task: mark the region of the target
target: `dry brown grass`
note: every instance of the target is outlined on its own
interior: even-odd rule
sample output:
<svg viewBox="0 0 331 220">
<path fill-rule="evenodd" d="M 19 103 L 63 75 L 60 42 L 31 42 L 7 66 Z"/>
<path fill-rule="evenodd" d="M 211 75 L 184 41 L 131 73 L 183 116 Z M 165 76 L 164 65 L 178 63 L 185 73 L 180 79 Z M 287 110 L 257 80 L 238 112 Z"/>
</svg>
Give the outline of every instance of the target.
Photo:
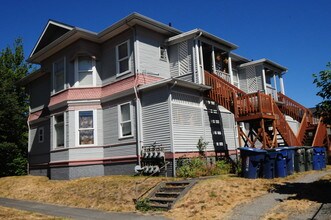
<svg viewBox="0 0 331 220">
<path fill-rule="evenodd" d="M 64 220 L 64 218 L 60 218 L 51 216 L 44 215 L 42 214 L 25 211 L 23 211 L 11 208 L 4 207 L 0 206 L 0 219 L 7 220 L 49 220 Z"/>
<path fill-rule="evenodd" d="M 270 180 L 266 179 L 246 179 L 235 177 L 223 177 L 208 179 L 200 182 L 194 186 L 192 190 L 177 203 L 174 208 L 165 215 L 174 219 L 221 219 L 227 216 L 236 205 L 250 201 L 255 197 L 265 194 L 271 189 L 272 184 L 285 182 L 300 175 L 296 174 L 287 178 L 278 178 Z"/>
<path fill-rule="evenodd" d="M 143 181 L 146 177 L 116 176 L 111 176 L 88 178 L 84 178 L 67 181 L 61 181 L 49 180 L 45 177 L 27 176 L 22 176 L 20 177 L 10 177 L 0 178 L 0 197 L 4 197 L 17 199 L 28 200 L 78 207 L 99 209 L 108 211 L 129 212 L 135 211 L 135 206 L 133 200 L 135 198 L 142 193 L 159 182 L 166 179 L 160 177 L 150 178 L 142 184 L 138 186 L 136 192 L 136 183 Z"/>
</svg>

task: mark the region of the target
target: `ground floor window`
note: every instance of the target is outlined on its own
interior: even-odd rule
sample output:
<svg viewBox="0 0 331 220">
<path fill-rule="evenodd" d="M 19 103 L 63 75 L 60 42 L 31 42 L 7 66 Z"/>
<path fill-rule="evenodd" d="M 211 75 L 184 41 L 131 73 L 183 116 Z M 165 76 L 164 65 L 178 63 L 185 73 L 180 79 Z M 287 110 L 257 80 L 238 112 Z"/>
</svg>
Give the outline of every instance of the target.
<svg viewBox="0 0 331 220">
<path fill-rule="evenodd" d="M 64 147 L 64 113 L 53 116 L 55 117 L 54 118 L 54 144 L 55 148 L 62 147 Z"/>
<path fill-rule="evenodd" d="M 94 145 L 95 143 L 95 126 L 94 117 L 94 113 L 91 109 L 91 111 L 79 111 L 78 114 L 78 141 L 79 145 Z"/>
<path fill-rule="evenodd" d="M 131 103 L 124 103 L 126 104 L 119 105 L 119 137 L 121 138 L 125 137 L 129 137 L 133 135 L 132 128 L 132 115 L 131 111 L 132 111 Z"/>
</svg>

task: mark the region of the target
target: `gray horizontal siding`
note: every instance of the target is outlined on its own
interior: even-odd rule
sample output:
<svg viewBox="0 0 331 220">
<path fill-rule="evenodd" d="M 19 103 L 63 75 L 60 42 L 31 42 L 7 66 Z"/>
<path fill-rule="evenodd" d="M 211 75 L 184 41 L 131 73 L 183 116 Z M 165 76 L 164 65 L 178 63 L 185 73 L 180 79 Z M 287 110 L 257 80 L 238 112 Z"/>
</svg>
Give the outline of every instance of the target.
<svg viewBox="0 0 331 220">
<path fill-rule="evenodd" d="M 60 161 L 67 161 L 69 158 L 69 153 L 67 149 L 66 150 L 60 151 L 55 151 L 51 152 L 51 162 Z"/>
<path fill-rule="evenodd" d="M 104 156 L 105 158 L 114 157 L 129 156 L 133 155 L 137 155 L 137 149 L 136 144 L 126 144 L 128 145 L 123 145 L 107 147 L 104 148 Z"/>
<path fill-rule="evenodd" d="M 83 148 L 79 148 L 69 149 L 69 160 L 81 160 L 98 159 L 103 158 L 103 148 L 101 147 L 81 147 Z"/>
<path fill-rule="evenodd" d="M 47 105 L 47 103 L 49 103 L 51 87 L 51 75 L 52 74 L 48 73 L 43 76 L 35 80 L 29 84 L 29 88 L 30 102 L 29 104 L 31 109 L 33 109 L 42 106 Z"/>
<path fill-rule="evenodd" d="M 45 163 L 49 162 L 50 158 L 49 154 L 50 150 L 50 121 L 49 119 L 47 120 L 37 124 L 30 128 L 29 145 L 28 149 L 29 155 L 29 159 L 30 163 Z M 40 143 L 39 142 L 39 136 L 38 132 L 40 128 L 44 128 L 44 141 Z"/>
<path fill-rule="evenodd" d="M 169 94 L 167 86 L 153 91 L 143 93 L 142 98 L 142 117 L 143 137 L 144 145 L 150 145 L 156 142 L 163 145 L 167 151 L 170 151 L 171 147 L 170 117 L 169 104 L 168 100 Z"/>
</svg>

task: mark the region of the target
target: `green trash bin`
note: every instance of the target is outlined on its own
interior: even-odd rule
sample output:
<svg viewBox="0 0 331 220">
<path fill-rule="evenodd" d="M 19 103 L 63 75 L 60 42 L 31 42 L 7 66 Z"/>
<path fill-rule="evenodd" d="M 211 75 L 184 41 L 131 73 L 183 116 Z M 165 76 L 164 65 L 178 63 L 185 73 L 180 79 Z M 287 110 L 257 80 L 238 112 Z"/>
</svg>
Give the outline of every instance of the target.
<svg viewBox="0 0 331 220">
<path fill-rule="evenodd" d="M 297 147 L 295 150 L 294 159 L 294 168 L 295 172 L 304 172 L 306 170 L 305 167 L 305 148 L 301 147 Z"/>
<path fill-rule="evenodd" d="M 308 171 L 312 170 L 313 168 L 313 156 L 314 152 L 312 147 L 310 146 L 306 146 L 304 147 L 305 151 L 305 170 Z"/>
</svg>

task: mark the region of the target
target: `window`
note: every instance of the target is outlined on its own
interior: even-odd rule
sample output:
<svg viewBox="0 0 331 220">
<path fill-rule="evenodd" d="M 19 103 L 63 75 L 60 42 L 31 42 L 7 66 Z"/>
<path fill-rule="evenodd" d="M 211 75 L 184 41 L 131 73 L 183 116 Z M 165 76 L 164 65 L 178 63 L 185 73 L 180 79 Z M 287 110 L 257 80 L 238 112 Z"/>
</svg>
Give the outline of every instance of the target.
<svg viewBox="0 0 331 220">
<path fill-rule="evenodd" d="M 93 111 L 79 111 L 78 122 L 78 141 L 79 145 L 92 145 L 95 143 L 94 136 L 94 128 L 95 124 L 93 118 Z"/>
<path fill-rule="evenodd" d="M 95 67 L 95 60 L 90 57 L 87 56 L 77 57 L 75 64 L 76 71 L 75 74 L 75 86 L 94 86 L 95 84 L 95 75 L 94 71 Z"/>
<path fill-rule="evenodd" d="M 55 148 L 62 147 L 64 147 L 64 115 L 63 113 L 54 116 L 54 144 Z"/>
<path fill-rule="evenodd" d="M 40 127 L 39 129 L 38 127 L 38 141 L 39 143 L 43 143 L 44 141 L 44 127 Z"/>
<path fill-rule="evenodd" d="M 130 49 L 129 48 L 129 41 L 128 41 L 116 46 L 116 57 L 117 63 L 116 61 L 117 67 L 117 75 L 122 75 L 127 73 L 130 71 L 129 56 L 130 58 L 129 53 Z"/>
<path fill-rule="evenodd" d="M 65 89 L 65 60 L 64 58 L 58 61 L 53 63 L 53 90 L 54 92 L 58 92 L 64 89 Z"/>
<path fill-rule="evenodd" d="M 129 137 L 133 135 L 132 128 L 132 124 L 131 109 L 131 105 L 130 103 L 126 103 L 119 106 L 119 132 L 120 138 L 127 137 Z"/>
<path fill-rule="evenodd" d="M 164 61 L 167 61 L 167 51 L 165 47 L 164 46 L 160 46 L 160 59 Z"/>
</svg>

